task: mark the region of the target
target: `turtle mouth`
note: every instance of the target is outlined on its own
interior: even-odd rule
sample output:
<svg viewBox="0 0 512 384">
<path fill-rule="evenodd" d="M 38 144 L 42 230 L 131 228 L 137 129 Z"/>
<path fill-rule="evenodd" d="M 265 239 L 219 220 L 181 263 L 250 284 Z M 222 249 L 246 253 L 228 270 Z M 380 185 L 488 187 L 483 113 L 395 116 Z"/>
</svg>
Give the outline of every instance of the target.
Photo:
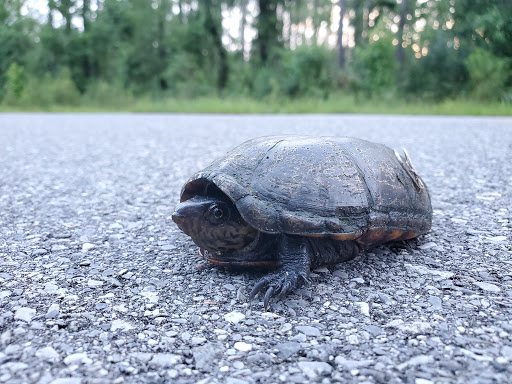
<svg viewBox="0 0 512 384">
<path fill-rule="evenodd" d="M 247 260 L 237 259 L 235 255 L 228 255 L 218 252 L 211 252 L 204 248 L 200 248 L 199 253 L 202 257 L 212 264 L 223 267 L 229 267 L 240 268 L 249 267 L 271 269 L 276 267 L 276 262 L 268 260 Z"/>
</svg>

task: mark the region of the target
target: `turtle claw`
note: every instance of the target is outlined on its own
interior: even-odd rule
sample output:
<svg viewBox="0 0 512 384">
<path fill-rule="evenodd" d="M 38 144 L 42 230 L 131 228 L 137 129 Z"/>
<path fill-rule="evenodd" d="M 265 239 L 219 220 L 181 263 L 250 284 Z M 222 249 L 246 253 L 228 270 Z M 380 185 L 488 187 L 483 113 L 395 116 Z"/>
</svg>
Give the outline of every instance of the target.
<svg viewBox="0 0 512 384">
<path fill-rule="evenodd" d="M 271 298 L 274 291 L 274 289 L 273 287 L 269 287 L 266 292 L 265 294 L 264 301 L 264 306 L 265 312 L 268 311 L 270 298 Z"/>
<path fill-rule="evenodd" d="M 258 293 L 262 291 L 267 282 L 264 277 L 262 279 L 258 281 L 258 283 L 254 286 L 249 295 L 249 300 L 252 301 Z"/>
<path fill-rule="evenodd" d="M 250 300 L 251 300 L 261 292 L 265 291 L 264 299 L 263 302 L 265 311 L 268 311 L 271 298 L 276 297 L 277 301 L 283 298 L 289 293 L 307 281 L 307 277 L 305 279 L 302 273 L 298 273 L 294 271 L 286 270 L 281 270 L 272 274 L 265 276 L 259 280 L 253 288 L 249 296 Z"/>
<path fill-rule="evenodd" d="M 292 285 L 290 281 L 287 281 L 283 286 L 281 289 L 281 290 L 277 296 L 277 299 L 280 300 L 284 297 L 291 291 L 292 287 Z"/>
</svg>

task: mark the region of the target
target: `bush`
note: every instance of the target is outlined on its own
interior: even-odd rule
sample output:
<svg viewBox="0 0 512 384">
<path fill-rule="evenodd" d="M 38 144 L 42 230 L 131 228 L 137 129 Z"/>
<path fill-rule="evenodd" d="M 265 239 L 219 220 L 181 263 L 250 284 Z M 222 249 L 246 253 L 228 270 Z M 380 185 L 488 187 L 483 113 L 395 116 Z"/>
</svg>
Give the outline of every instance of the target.
<svg viewBox="0 0 512 384">
<path fill-rule="evenodd" d="M 252 66 L 248 63 L 242 60 L 241 55 L 229 55 L 229 64 L 230 72 L 227 86 L 223 94 L 235 97 L 245 97 L 249 96 L 254 78 L 254 72 Z"/>
<path fill-rule="evenodd" d="M 283 93 L 288 96 L 295 96 L 314 95 L 312 96 L 326 95 L 330 87 L 329 76 L 329 63 L 335 61 L 328 49 L 323 46 L 301 46 L 294 50 L 285 52 L 282 59 L 283 63 L 283 74 L 280 78 L 280 87 Z"/>
<path fill-rule="evenodd" d="M 329 91 L 332 87 L 329 74 L 331 62 L 336 63 L 331 53 L 327 48 L 320 46 L 311 47 L 309 46 L 302 46 L 292 51 L 281 51 L 280 58 L 274 66 L 270 66 L 254 69 L 254 74 L 252 78 L 251 90 L 252 95 L 259 99 L 266 97 L 276 98 L 305 96 L 322 97 L 327 97 Z M 336 76 L 333 72 L 332 76 Z"/>
<path fill-rule="evenodd" d="M 5 95 L 4 102 L 9 105 L 15 105 L 19 104 L 21 98 L 24 90 L 26 81 L 24 71 L 24 67 L 17 64 L 18 63 L 12 63 L 9 68 L 6 75 L 6 82 L 5 87 L 6 91 Z"/>
<path fill-rule="evenodd" d="M 370 96 L 375 94 L 380 95 L 391 90 L 394 90 L 396 86 L 396 76 L 397 66 L 395 57 L 396 47 L 392 44 L 390 36 L 387 38 L 381 38 L 375 42 L 354 48 L 354 59 L 352 63 L 353 70 L 359 78 L 358 85 L 360 89 Z"/>
<path fill-rule="evenodd" d="M 212 84 L 204 70 L 202 69 L 193 56 L 185 52 L 174 55 L 163 75 L 169 90 L 169 91 L 173 97 L 193 97 L 209 95 L 215 92 L 215 86 Z"/>
<path fill-rule="evenodd" d="M 108 83 L 106 81 L 100 80 L 90 85 L 87 89 L 83 97 L 86 104 L 91 105 L 95 105 L 103 107 L 122 107 L 134 101 L 134 98 L 132 94 L 121 86 Z"/>
<path fill-rule="evenodd" d="M 428 47 L 428 55 L 417 59 L 413 55 L 412 50 L 408 50 L 409 67 L 407 73 L 407 77 L 405 89 L 407 93 L 431 100 L 442 100 L 448 98 L 457 98 L 463 91 L 468 78 L 468 74 L 463 60 L 467 57 L 466 45 L 461 45 L 457 50 L 453 46 L 453 40 L 450 41 L 450 35 L 447 31 L 437 30 L 432 36 L 430 44 Z"/>
<path fill-rule="evenodd" d="M 69 69 L 62 69 L 56 77 L 52 77 L 50 74 L 46 74 L 42 79 L 36 78 L 29 78 L 20 101 L 20 105 L 31 107 L 31 106 L 46 107 L 54 105 L 69 106 L 77 105 L 80 100 L 80 96 L 79 92 L 71 78 Z"/>
<path fill-rule="evenodd" d="M 499 100 L 504 96 L 506 87 L 506 81 L 510 72 L 508 61 L 497 57 L 490 52 L 481 48 L 476 48 L 464 62 L 469 74 L 471 94 L 477 99 L 483 101 Z"/>
<path fill-rule="evenodd" d="M 275 71 L 267 67 L 263 67 L 256 71 L 253 82 L 252 87 L 252 93 L 255 98 L 260 99 L 269 96 L 276 97 L 280 93 L 280 89 L 279 84 L 277 79 L 278 75 Z"/>
</svg>

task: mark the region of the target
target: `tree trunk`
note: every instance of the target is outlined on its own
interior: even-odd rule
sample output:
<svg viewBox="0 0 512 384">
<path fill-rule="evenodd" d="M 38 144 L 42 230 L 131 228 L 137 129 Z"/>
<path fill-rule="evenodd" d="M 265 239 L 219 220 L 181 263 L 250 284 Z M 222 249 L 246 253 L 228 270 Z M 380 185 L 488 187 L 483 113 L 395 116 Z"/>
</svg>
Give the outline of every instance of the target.
<svg viewBox="0 0 512 384">
<path fill-rule="evenodd" d="M 159 81 L 160 87 L 162 90 L 166 90 L 168 87 L 167 81 L 162 74 L 166 64 L 166 53 L 164 41 L 165 37 L 166 16 L 170 10 L 171 6 L 167 0 L 161 0 L 159 5 L 158 14 L 158 34 L 157 38 L 158 44 L 158 49 L 159 65 L 161 68 L 160 73 L 161 73 Z"/>
<path fill-rule="evenodd" d="M 364 0 L 355 0 L 354 5 L 355 17 L 353 22 L 354 32 L 354 36 L 355 44 L 358 45 L 362 43 L 363 39 L 362 37 L 363 33 L 364 6 Z"/>
<path fill-rule="evenodd" d="M 82 12 L 82 16 L 83 22 L 84 32 L 87 32 L 89 29 L 89 20 L 90 4 L 90 0 L 83 0 Z"/>
<path fill-rule="evenodd" d="M 225 49 L 222 43 L 222 24 L 216 20 L 214 20 L 211 7 L 213 6 L 210 0 L 204 0 L 205 10 L 205 17 L 204 21 L 205 25 L 205 28 L 213 39 L 213 42 L 217 50 L 219 57 L 219 69 L 217 83 L 219 89 L 221 90 L 225 88 L 227 84 L 229 68 L 227 62 L 227 54 Z"/>
<path fill-rule="evenodd" d="M 279 44 L 280 29 L 276 11 L 277 9 L 277 4 L 279 0 L 259 0 L 259 8 L 260 12 L 258 17 L 257 26 L 258 34 L 256 40 L 256 46 L 259 51 L 260 58 L 262 63 L 266 63 L 272 55 L 273 51 Z"/>
<path fill-rule="evenodd" d="M 55 8 L 54 0 L 48 0 L 48 9 L 49 7 L 48 16 L 48 24 L 52 29 L 53 27 L 53 16 L 52 12 Z"/>
<path fill-rule="evenodd" d="M 339 0 L 338 5 L 339 3 L 340 11 L 340 19 L 338 31 L 338 39 L 337 43 L 338 45 L 338 67 L 340 68 L 344 68 L 345 64 L 345 54 L 343 44 L 343 22 L 345 10 L 345 0 Z"/>
<path fill-rule="evenodd" d="M 313 0 L 313 12 L 311 17 L 312 23 L 313 34 L 312 35 L 312 43 L 313 45 L 317 45 L 318 36 L 317 33 L 317 28 L 319 28 L 319 24 L 318 5 L 318 0 Z"/>
<path fill-rule="evenodd" d="M 66 24 L 65 28 L 68 33 L 70 33 L 72 28 L 72 17 L 71 8 L 73 5 L 73 1 L 71 0 L 61 0 L 60 4 L 56 7 L 62 15 L 66 22 Z"/>
<path fill-rule="evenodd" d="M 400 15 L 400 19 L 398 29 L 398 45 L 396 55 L 399 71 L 398 77 L 399 81 L 402 77 L 402 75 L 404 68 L 404 64 L 405 60 L 403 44 L 404 40 L 403 36 L 403 32 L 406 18 L 406 13 L 407 7 L 406 0 L 401 0 Z"/>
<path fill-rule="evenodd" d="M 182 4 L 182 0 L 178 0 L 179 14 L 179 18 L 180 24 L 183 24 L 184 22 L 184 18 Z"/>
<path fill-rule="evenodd" d="M 366 41 L 370 41 L 369 24 L 369 17 L 371 5 L 371 0 L 366 0 L 364 1 L 363 10 L 363 23 L 362 36 Z"/>
<path fill-rule="evenodd" d="M 291 49 L 292 45 L 292 31 L 293 17 L 292 13 L 293 9 L 293 7 L 289 7 L 288 12 L 289 17 L 288 30 L 288 48 Z"/>
<path fill-rule="evenodd" d="M 247 2 L 244 0 L 242 0 L 241 5 L 242 11 L 241 22 L 240 31 L 241 45 L 242 61 L 245 61 L 245 30 L 246 26 L 247 6 Z"/>
</svg>

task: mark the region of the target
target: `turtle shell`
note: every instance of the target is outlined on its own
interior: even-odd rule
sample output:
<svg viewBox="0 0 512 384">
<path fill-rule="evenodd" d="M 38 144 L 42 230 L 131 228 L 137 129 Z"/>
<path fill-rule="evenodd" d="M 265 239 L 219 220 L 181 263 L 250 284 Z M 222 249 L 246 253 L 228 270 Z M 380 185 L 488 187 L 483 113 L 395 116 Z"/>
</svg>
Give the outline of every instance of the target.
<svg viewBox="0 0 512 384">
<path fill-rule="evenodd" d="M 355 138 L 290 136 L 272 136 L 259 138 L 245 142 L 214 162 L 203 170 L 194 174 L 182 189 L 181 201 L 187 200 L 196 195 L 207 195 L 218 188 L 233 201 L 243 218 L 252 226 L 262 232 L 276 234 L 281 233 L 317 237 L 329 237 L 340 240 L 357 239 L 364 246 L 392 240 L 411 238 L 428 231 L 431 227 L 432 211 L 428 190 L 412 166 L 407 156 L 403 159 L 397 153 L 386 146 Z"/>
</svg>

